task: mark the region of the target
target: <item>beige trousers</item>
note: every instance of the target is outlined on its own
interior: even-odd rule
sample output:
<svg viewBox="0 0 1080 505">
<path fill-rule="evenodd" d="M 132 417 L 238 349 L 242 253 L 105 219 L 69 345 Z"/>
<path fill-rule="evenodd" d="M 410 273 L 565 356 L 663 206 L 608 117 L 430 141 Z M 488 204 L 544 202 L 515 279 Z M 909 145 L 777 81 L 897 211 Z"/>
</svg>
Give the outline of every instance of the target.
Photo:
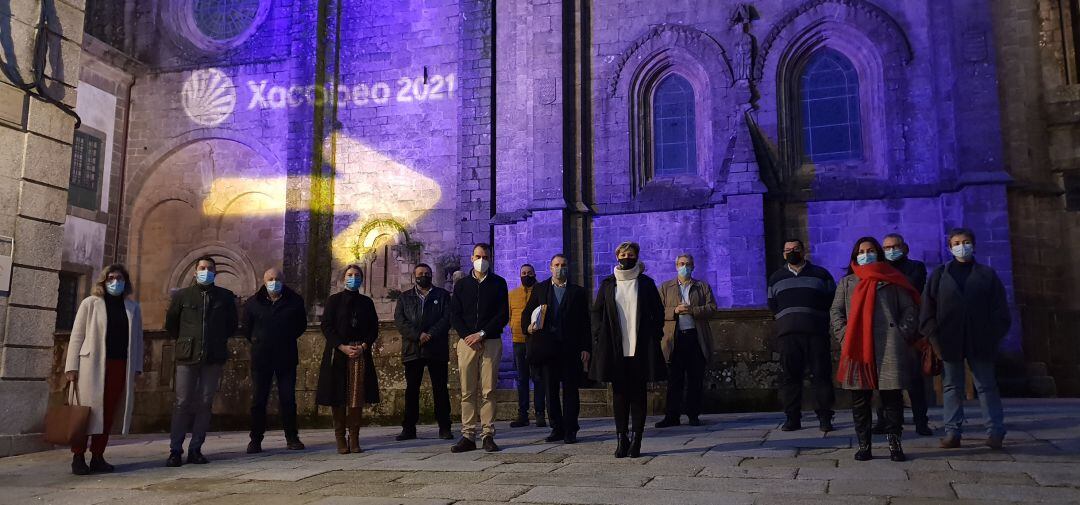
<svg viewBox="0 0 1080 505">
<path fill-rule="evenodd" d="M 482 436 L 494 436 L 495 432 L 494 422 L 496 411 L 496 406 L 493 395 L 497 385 L 499 366 L 502 355 L 502 342 L 500 338 L 484 340 L 482 348 L 478 350 L 473 350 L 461 340 L 456 344 L 461 385 L 461 394 L 462 436 L 475 441 L 477 423 L 482 424 Z"/>
</svg>

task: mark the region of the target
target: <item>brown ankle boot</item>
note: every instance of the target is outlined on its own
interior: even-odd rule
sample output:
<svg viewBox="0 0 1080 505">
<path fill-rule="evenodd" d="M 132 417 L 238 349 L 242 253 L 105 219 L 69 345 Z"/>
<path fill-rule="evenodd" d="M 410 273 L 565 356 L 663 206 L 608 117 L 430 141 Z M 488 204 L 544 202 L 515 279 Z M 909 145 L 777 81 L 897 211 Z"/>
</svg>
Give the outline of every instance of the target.
<svg viewBox="0 0 1080 505">
<path fill-rule="evenodd" d="M 349 408 L 348 417 L 349 441 L 349 451 L 352 453 L 361 453 L 362 451 L 359 444 L 359 433 L 361 418 L 362 408 Z"/>
<path fill-rule="evenodd" d="M 347 454 L 350 452 L 346 438 L 346 411 L 344 407 L 332 407 L 335 435 L 337 446 L 337 452 L 340 454 Z"/>
</svg>

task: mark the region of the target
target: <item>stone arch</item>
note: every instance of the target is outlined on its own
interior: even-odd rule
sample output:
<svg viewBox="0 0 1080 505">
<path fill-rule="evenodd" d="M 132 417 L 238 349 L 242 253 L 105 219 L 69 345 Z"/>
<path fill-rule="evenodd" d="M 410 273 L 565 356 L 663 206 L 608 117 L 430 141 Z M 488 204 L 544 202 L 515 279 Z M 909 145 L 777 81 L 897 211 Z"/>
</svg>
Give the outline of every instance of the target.
<svg viewBox="0 0 1080 505">
<path fill-rule="evenodd" d="M 248 256 L 225 243 L 218 242 L 204 245 L 190 252 L 175 263 L 169 275 L 166 286 L 166 295 L 173 290 L 188 287 L 191 283 L 191 276 L 198 258 L 210 255 L 217 262 L 218 284 L 230 289 L 239 297 L 246 297 L 259 283 L 260 274 Z M 235 281 L 223 277 L 230 276 L 235 278 Z"/>
</svg>

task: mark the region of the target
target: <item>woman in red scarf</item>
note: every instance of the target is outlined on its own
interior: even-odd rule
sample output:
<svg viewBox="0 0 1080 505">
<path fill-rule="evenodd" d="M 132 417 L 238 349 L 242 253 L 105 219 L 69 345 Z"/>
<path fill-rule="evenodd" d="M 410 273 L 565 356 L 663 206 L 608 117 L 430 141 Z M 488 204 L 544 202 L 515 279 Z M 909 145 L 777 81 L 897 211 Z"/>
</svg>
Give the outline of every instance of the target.
<svg viewBox="0 0 1080 505">
<path fill-rule="evenodd" d="M 871 460 L 871 402 L 874 389 L 878 391 L 885 410 L 891 461 L 902 461 L 906 459 L 900 443 L 902 424 L 902 391 L 909 380 L 908 347 L 917 327 L 917 313 L 918 293 L 902 273 L 884 261 L 884 253 L 878 241 L 871 237 L 859 238 L 852 252 L 848 275 L 839 281 L 831 312 L 831 327 L 833 334 L 843 345 L 836 378 L 843 388 L 852 391 L 852 412 L 859 448 L 855 455 L 857 461 Z"/>
</svg>

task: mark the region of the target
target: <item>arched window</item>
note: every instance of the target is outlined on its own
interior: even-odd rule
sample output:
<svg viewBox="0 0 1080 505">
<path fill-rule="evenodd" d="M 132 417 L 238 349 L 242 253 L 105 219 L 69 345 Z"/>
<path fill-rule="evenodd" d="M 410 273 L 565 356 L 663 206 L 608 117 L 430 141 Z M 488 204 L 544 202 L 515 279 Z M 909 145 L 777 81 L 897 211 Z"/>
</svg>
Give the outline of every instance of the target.
<svg viewBox="0 0 1080 505">
<path fill-rule="evenodd" d="M 694 92 L 689 82 L 679 75 L 671 74 L 666 77 L 656 86 L 652 104 L 653 126 L 653 177 L 691 175 L 697 173 L 697 161 Z"/>
<path fill-rule="evenodd" d="M 803 152 L 803 161 L 816 163 L 852 160 L 861 158 L 863 149 L 860 115 L 859 86 L 858 74 L 850 60 L 836 50 L 822 49 L 810 57 L 799 76 L 800 117 Z"/>
</svg>

